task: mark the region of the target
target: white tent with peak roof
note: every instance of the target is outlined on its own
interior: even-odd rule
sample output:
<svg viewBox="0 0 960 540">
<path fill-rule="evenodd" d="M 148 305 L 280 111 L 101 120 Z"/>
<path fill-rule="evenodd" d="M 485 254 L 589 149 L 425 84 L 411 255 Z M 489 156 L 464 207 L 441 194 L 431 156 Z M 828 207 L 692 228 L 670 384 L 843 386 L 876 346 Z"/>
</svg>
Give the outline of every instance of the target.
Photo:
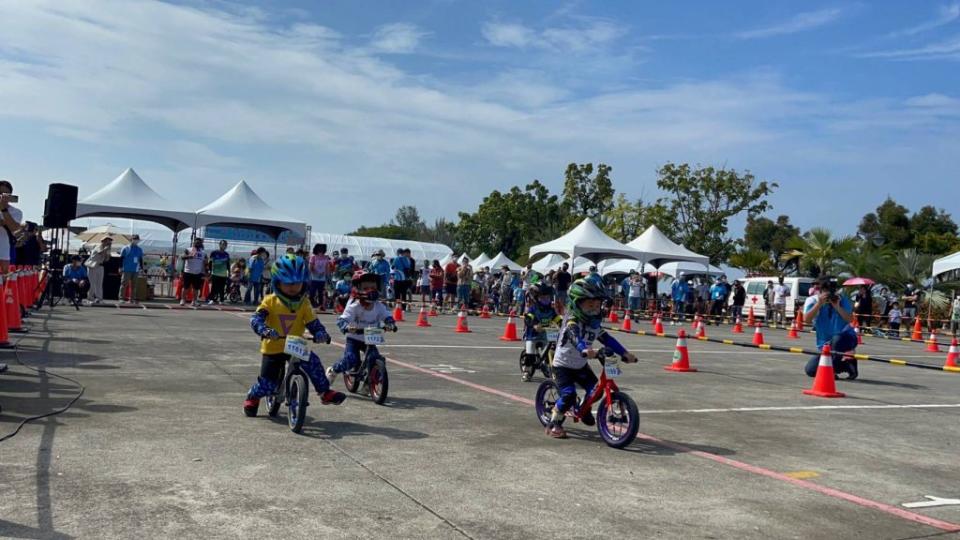
<svg viewBox="0 0 960 540">
<path fill-rule="evenodd" d="M 486 266 L 489 266 L 492 272 L 496 272 L 502 269 L 506 265 L 511 271 L 518 272 L 522 271 L 522 267 L 507 257 L 503 252 L 499 252 L 495 257 L 486 263 Z"/>
<path fill-rule="evenodd" d="M 169 201 L 158 194 L 131 168 L 128 168 L 116 178 L 104 187 L 78 202 L 76 218 L 87 217 L 113 217 L 154 222 L 163 225 L 175 233 L 195 226 L 196 216 L 194 212 L 179 210 Z"/>
<path fill-rule="evenodd" d="M 559 269 L 563 263 L 568 261 L 568 259 L 561 255 L 557 254 L 548 254 L 530 265 L 532 269 L 542 274 L 546 274 L 551 270 Z"/>
<path fill-rule="evenodd" d="M 932 266 L 932 277 L 933 277 L 955 270 L 960 269 L 960 251 L 951 255 L 935 260 Z"/>
<path fill-rule="evenodd" d="M 306 235 L 306 223 L 286 216 L 271 207 L 253 191 L 245 181 L 241 180 L 236 185 L 214 201 L 197 211 L 197 227 L 212 226 L 222 226 L 256 230 L 264 233 L 276 240 L 282 232 L 289 231 L 303 239 Z"/>
<path fill-rule="evenodd" d="M 681 245 L 675 243 L 654 225 L 651 226 L 627 245 L 636 249 L 643 254 L 639 261 L 632 259 L 619 259 L 606 261 L 601 270 L 602 274 L 613 273 L 627 273 L 631 270 L 639 271 L 643 268 L 643 263 L 656 269 L 667 263 L 682 262 L 700 266 L 704 273 L 711 273 L 708 257 L 693 252 Z"/>
<path fill-rule="evenodd" d="M 485 266 L 488 266 L 488 262 L 492 259 L 483 252 L 480 255 L 471 261 L 471 265 L 475 268 L 478 269 Z"/>
<path fill-rule="evenodd" d="M 586 218 L 578 226 L 559 238 L 530 248 L 530 257 L 541 254 L 560 254 L 574 260 L 578 257 L 582 257 L 596 263 L 601 260 L 613 258 L 630 258 L 640 260 L 643 256 L 642 252 L 609 237 L 590 219 Z"/>
</svg>

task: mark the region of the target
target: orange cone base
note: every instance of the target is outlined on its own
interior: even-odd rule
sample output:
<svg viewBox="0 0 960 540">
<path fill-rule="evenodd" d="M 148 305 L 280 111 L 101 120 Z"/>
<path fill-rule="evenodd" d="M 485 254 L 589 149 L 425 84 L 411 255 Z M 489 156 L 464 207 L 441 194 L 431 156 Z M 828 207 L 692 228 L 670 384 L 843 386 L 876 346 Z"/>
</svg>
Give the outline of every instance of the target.
<svg viewBox="0 0 960 540">
<path fill-rule="evenodd" d="M 684 367 L 671 364 L 672 365 L 662 367 L 664 370 L 676 372 L 697 372 L 697 369 L 689 367 Z"/>
<path fill-rule="evenodd" d="M 838 398 L 845 397 L 844 393 L 833 391 L 835 392 L 826 392 L 813 389 L 802 390 L 802 394 L 809 395 L 818 397 L 831 398 Z"/>
<path fill-rule="evenodd" d="M 458 333 L 472 333 L 472 331 L 467 328 L 457 328 L 455 332 Z"/>
</svg>

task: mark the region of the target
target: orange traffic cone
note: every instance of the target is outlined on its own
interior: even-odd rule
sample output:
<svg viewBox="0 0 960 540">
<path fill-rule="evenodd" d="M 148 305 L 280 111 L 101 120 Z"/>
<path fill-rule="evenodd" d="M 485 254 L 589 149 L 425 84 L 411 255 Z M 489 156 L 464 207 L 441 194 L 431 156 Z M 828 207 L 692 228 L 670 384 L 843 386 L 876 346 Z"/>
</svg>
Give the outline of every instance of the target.
<svg viewBox="0 0 960 540">
<path fill-rule="evenodd" d="M 797 319 L 795 319 L 794 323 L 791 327 L 788 333 L 787 338 L 790 339 L 799 339 L 799 337 L 797 329 Z"/>
<path fill-rule="evenodd" d="M 654 331 L 655 331 L 656 326 L 659 319 L 660 319 L 660 315 L 655 313 L 652 318 L 651 321 L 651 326 Z"/>
<path fill-rule="evenodd" d="M 825 344 L 822 349 L 818 367 L 812 388 L 807 390 L 803 390 L 803 394 L 821 397 L 831 398 L 844 397 L 845 394 L 836 391 L 835 380 L 835 374 L 831 351 L 829 344 Z"/>
<path fill-rule="evenodd" d="M 664 330 L 662 322 L 660 318 L 658 317 L 655 322 L 654 329 L 655 334 L 660 335 L 660 334 L 664 334 Z"/>
<path fill-rule="evenodd" d="M 743 327 L 740 316 L 737 316 L 734 327 L 733 328 L 732 333 L 739 334 L 744 332 Z"/>
<path fill-rule="evenodd" d="M 464 305 L 458 315 L 456 328 L 454 333 L 470 333 L 468 326 L 466 312 Z"/>
<path fill-rule="evenodd" d="M 927 345 L 926 351 L 936 353 L 941 352 L 938 346 L 936 335 L 936 329 L 932 329 Z"/>
<path fill-rule="evenodd" d="M 804 318 L 802 313 L 798 313 L 796 317 L 796 321 L 797 331 L 799 332 L 803 332 L 804 330 Z"/>
<path fill-rule="evenodd" d="M 690 367 L 689 356 L 686 340 L 686 332 L 681 328 L 678 333 L 678 337 L 672 365 L 664 366 L 665 370 L 677 372 L 696 372 L 697 370 Z"/>
<path fill-rule="evenodd" d="M 863 343 L 862 332 L 860 327 L 859 325 L 855 327 L 855 331 L 857 336 L 857 341 L 858 345 L 863 345 Z"/>
<path fill-rule="evenodd" d="M 209 277 L 205 277 L 203 282 L 202 291 L 200 295 L 200 300 L 205 301 L 209 299 L 211 291 L 211 280 Z"/>
<path fill-rule="evenodd" d="M 752 343 L 755 345 L 764 345 L 764 338 L 763 334 L 761 330 L 761 325 L 757 323 Z"/>
<path fill-rule="evenodd" d="M 705 327 L 706 326 L 701 319 L 698 326 L 696 337 L 697 339 L 706 340 L 707 338 Z"/>
<path fill-rule="evenodd" d="M 960 355 L 960 351 L 958 351 L 958 341 L 955 336 L 952 340 L 944 366 L 945 367 L 958 368 L 957 360 Z"/>
<path fill-rule="evenodd" d="M 503 334 L 499 339 L 503 341 L 519 341 L 517 334 L 517 330 L 515 320 L 514 322 L 515 310 L 510 310 Z"/>
<path fill-rule="evenodd" d="M 427 313 L 424 307 L 421 307 L 416 324 L 416 326 L 421 327 L 430 327 L 431 325 L 427 319 Z"/>
<path fill-rule="evenodd" d="M 608 318 L 608 322 L 612 323 L 616 323 L 619 322 L 619 318 L 614 308 L 611 308 L 609 314 Z"/>
<path fill-rule="evenodd" d="M 753 306 L 750 306 L 748 314 L 748 320 L 747 325 L 750 326 L 755 326 L 756 322 L 754 310 Z"/>
<path fill-rule="evenodd" d="M 631 311 L 627 310 L 624 316 L 622 325 L 620 330 L 628 332 L 632 332 L 632 316 Z"/>
<path fill-rule="evenodd" d="M 480 311 L 480 318 L 483 319 L 489 319 L 490 317 L 490 309 L 485 303 Z"/>
<path fill-rule="evenodd" d="M 10 349 L 15 347 L 9 340 L 7 317 L 7 310 L 5 308 L 0 308 L 0 349 Z M 6 289 L 5 284 L 0 284 L 0 294 Z M 4 279 L 0 276 L 0 280 Z"/>
<path fill-rule="evenodd" d="M 16 275 L 11 273 L 4 282 L 3 295 L 5 306 L 7 325 L 8 332 L 26 332 L 22 325 L 20 307 L 16 292 L 17 290 Z"/>
<path fill-rule="evenodd" d="M 392 315 L 396 322 L 404 322 L 403 314 L 403 310 L 399 302 L 395 304 L 395 306 Z"/>
<path fill-rule="evenodd" d="M 923 339 L 922 336 L 922 329 L 920 317 L 916 317 L 911 337 L 911 340 L 915 341 L 919 341 Z"/>
</svg>

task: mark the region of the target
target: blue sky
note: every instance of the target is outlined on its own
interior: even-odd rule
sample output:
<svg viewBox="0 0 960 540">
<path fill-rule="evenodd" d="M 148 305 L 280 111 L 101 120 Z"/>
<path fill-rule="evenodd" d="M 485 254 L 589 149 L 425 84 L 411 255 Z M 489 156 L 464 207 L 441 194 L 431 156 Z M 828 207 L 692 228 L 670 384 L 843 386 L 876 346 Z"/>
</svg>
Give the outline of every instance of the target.
<svg viewBox="0 0 960 540">
<path fill-rule="evenodd" d="M 39 217 L 48 182 L 61 181 L 80 185 L 82 199 L 131 166 L 161 194 L 191 210 L 205 205 L 242 178 L 281 212 L 307 220 L 317 231 L 342 232 L 387 221 L 400 204 L 415 204 L 427 219 L 474 209 L 485 194 L 538 178 L 559 192 L 564 168 L 570 161 L 610 163 L 616 188 L 631 197 L 656 198 L 655 169 L 666 160 L 751 170 L 759 178 L 780 182 L 771 214 L 787 213 L 802 229 L 821 225 L 852 234 L 860 217 L 890 195 L 913 209 L 931 203 L 960 215 L 960 4 L 956 2 L 475 2 L 448 0 L 425 2 L 300 2 L 252 4 L 229 2 L 51 2 L 0 2 L 0 176 L 14 181 L 28 216 Z"/>
</svg>

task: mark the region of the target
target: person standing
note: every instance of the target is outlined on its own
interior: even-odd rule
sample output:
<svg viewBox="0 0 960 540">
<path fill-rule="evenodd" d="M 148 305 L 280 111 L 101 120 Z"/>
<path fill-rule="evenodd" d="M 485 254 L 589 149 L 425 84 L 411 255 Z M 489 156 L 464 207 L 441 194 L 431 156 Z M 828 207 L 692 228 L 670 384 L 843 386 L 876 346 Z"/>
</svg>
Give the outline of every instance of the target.
<svg viewBox="0 0 960 540">
<path fill-rule="evenodd" d="M 325 298 L 325 290 L 331 264 L 331 259 L 327 255 L 327 248 L 326 244 L 317 243 L 313 246 L 312 253 L 309 259 L 308 264 L 311 279 L 310 286 L 309 295 L 312 306 L 316 309 L 324 310 L 326 305 Z"/>
<path fill-rule="evenodd" d="M 248 285 L 244 295 L 244 303 L 248 305 L 259 305 L 263 296 L 263 279 L 266 269 L 267 252 L 264 247 L 259 247 L 250 258 L 247 265 L 248 277 Z"/>
<path fill-rule="evenodd" d="M 444 267 L 444 295 L 446 299 L 449 299 L 450 308 L 454 310 L 457 299 L 457 285 L 459 265 L 456 260 L 452 260 Z"/>
<path fill-rule="evenodd" d="M 209 264 L 211 280 L 211 297 L 208 302 L 208 305 L 221 304 L 225 302 L 225 298 L 226 286 L 230 276 L 230 256 L 227 250 L 228 242 L 225 240 L 220 240 L 217 250 L 213 251 L 209 254 Z"/>
<path fill-rule="evenodd" d="M 394 292 L 397 301 L 401 303 L 402 308 L 406 311 L 406 304 L 408 297 L 410 282 L 407 278 L 410 267 L 410 262 L 402 248 L 396 249 L 396 255 L 390 262 L 390 266 L 394 274 Z"/>
<path fill-rule="evenodd" d="M 679 315 L 682 321 L 685 313 L 685 305 L 689 287 L 684 279 L 684 273 L 680 273 L 671 286 L 671 295 L 673 303 L 673 311 L 675 315 Z"/>
<path fill-rule="evenodd" d="M 391 268 L 389 262 L 386 261 L 384 252 L 381 248 L 373 254 L 373 258 L 370 264 L 369 268 L 371 272 L 378 276 L 380 280 L 379 291 L 381 298 L 385 298 L 389 281 L 391 277 Z"/>
<path fill-rule="evenodd" d="M 425 306 L 429 297 L 430 299 L 431 291 L 431 272 L 430 261 L 424 260 L 420 271 L 418 285 L 421 301 L 421 306 Z"/>
<path fill-rule="evenodd" d="M 438 260 L 433 260 L 429 270 L 429 277 L 430 293 L 432 302 L 442 308 L 443 304 L 443 289 L 445 273 Z"/>
<path fill-rule="evenodd" d="M 634 272 L 630 275 L 628 287 L 628 308 L 634 315 L 640 310 L 644 285 L 639 273 Z"/>
<path fill-rule="evenodd" d="M 722 319 L 724 300 L 727 295 L 726 287 L 719 279 L 709 288 L 709 293 L 711 302 L 710 309 L 710 317 L 714 320 L 715 324 L 719 325 Z"/>
<path fill-rule="evenodd" d="M 786 317 L 786 307 L 787 299 L 791 296 L 790 287 L 786 285 L 782 276 L 778 278 L 778 283 L 774 288 L 774 300 L 773 304 L 774 308 L 775 320 L 778 324 L 785 325 Z"/>
<path fill-rule="evenodd" d="M 110 260 L 112 245 L 112 237 L 107 236 L 102 239 L 100 243 L 92 249 L 89 256 L 84 264 L 88 269 L 88 276 L 90 284 L 90 304 L 100 304 L 103 300 L 103 289 L 104 265 Z"/>
<path fill-rule="evenodd" d="M 954 299 L 952 303 L 951 314 L 951 331 L 953 336 L 957 336 L 958 330 L 960 330 L 960 293 L 956 293 Z"/>
<path fill-rule="evenodd" d="M 194 239 L 193 246 L 185 251 L 183 256 L 184 264 L 184 268 L 182 277 L 183 283 L 181 294 L 180 306 L 185 306 L 189 290 L 193 292 L 192 306 L 198 307 L 203 286 L 203 281 L 207 260 L 203 239 L 198 237 Z"/>
<path fill-rule="evenodd" d="M 858 326 L 864 327 L 868 327 L 872 326 L 873 302 L 873 297 L 869 286 L 861 285 L 857 296 L 857 300 L 854 307 L 857 318 Z"/>
<path fill-rule="evenodd" d="M 746 291 L 741 282 L 738 279 L 733 285 L 732 296 L 733 294 L 732 316 L 734 319 L 742 317 L 746 296 Z"/>
<path fill-rule="evenodd" d="M 569 288 L 572 281 L 572 277 L 568 270 L 570 265 L 565 261 L 556 275 L 556 308 L 559 314 L 563 314 L 567 301 Z"/>
<path fill-rule="evenodd" d="M 120 298 L 123 303 L 128 303 L 137 304 L 138 302 L 136 295 L 136 285 L 137 279 L 143 268 L 143 249 L 139 246 L 140 238 L 138 234 L 131 235 L 130 244 L 122 249 L 120 254 L 121 260 L 121 271 Z M 129 286 L 129 296 L 126 295 Z"/>
<path fill-rule="evenodd" d="M 4 275 L 8 272 L 11 261 L 15 261 L 15 236 L 19 232 L 23 218 L 21 211 L 12 205 L 12 198 L 13 188 L 11 182 L 4 180 L 0 180 L 0 220 L 5 231 L 0 232 L 0 274 Z"/>
<path fill-rule="evenodd" d="M 473 271 L 468 258 L 464 257 L 463 264 L 457 269 L 457 298 L 460 304 L 469 308 L 471 304 L 471 284 L 473 280 Z"/>
</svg>

